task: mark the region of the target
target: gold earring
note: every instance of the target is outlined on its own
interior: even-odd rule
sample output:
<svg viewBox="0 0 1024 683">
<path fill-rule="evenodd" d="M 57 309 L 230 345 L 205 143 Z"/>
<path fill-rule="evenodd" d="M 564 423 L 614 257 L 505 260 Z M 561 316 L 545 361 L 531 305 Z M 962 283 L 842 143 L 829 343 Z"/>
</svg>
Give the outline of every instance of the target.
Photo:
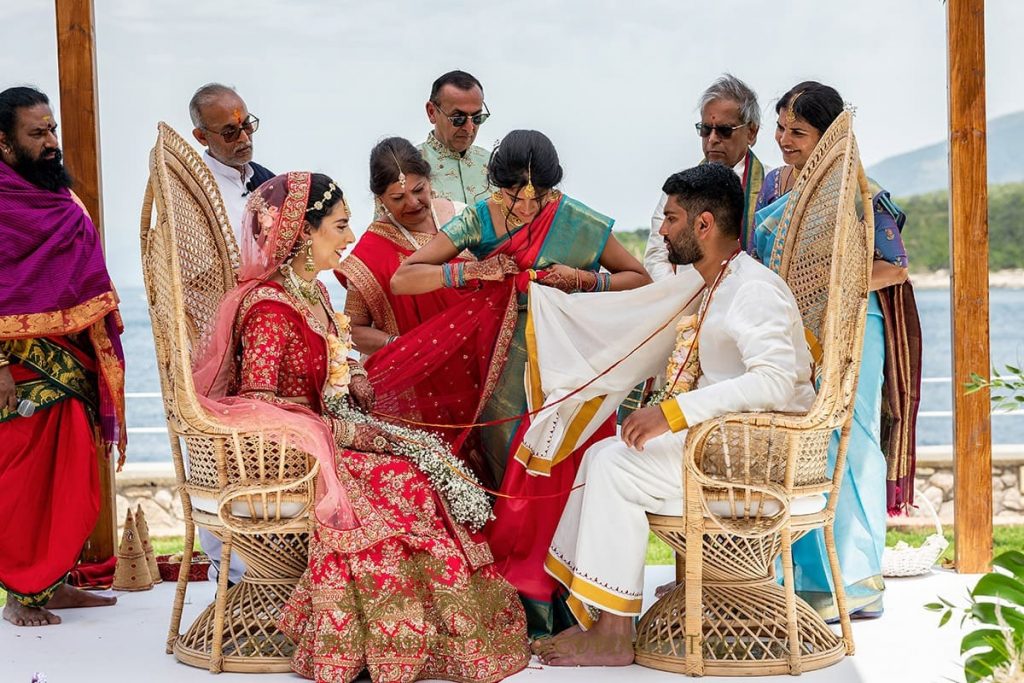
<svg viewBox="0 0 1024 683">
<path fill-rule="evenodd" d="M 305 267 L 306 272 L 311 273 L 315 271 L 315 265 L 313 256 L 312 251 L 312 240 L 308 239 L 305 244 L 307 252 L 305 260 Z"/>
<path fill-rule="evenodd" d="M 492 191 L 491 198 L 497 205 L 502 205 L 504 201 L 503 194 L 498 190 Z"/>
</svg>

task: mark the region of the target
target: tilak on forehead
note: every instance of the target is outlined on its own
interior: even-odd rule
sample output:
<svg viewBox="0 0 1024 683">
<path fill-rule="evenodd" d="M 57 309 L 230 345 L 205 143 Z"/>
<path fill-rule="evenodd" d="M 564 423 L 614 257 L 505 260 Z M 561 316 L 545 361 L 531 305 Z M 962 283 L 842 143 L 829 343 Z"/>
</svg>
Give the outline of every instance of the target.
<svg viewBox="0 0 1024 683">
<path fill-rule="evenodd" d="M 42 118 L 44 122 L 48 122 L 52 120 L 52 117 L 49 115 L 44 115 Z"/>
<path fill-rule="evenodd" d="M 243 121 L 242 115 L 242 111 L 237 108 L 233 110 L 232 114 L 235 122 L 240 125 Z"/>
</svg>

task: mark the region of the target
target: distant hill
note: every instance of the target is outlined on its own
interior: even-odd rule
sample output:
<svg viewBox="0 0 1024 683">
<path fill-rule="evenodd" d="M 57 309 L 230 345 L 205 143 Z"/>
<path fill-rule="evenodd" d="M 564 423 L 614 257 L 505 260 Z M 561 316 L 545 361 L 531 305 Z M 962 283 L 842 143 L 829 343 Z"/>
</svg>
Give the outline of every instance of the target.
<svg viewBox="0 0 1024 683">
<path fill-rule="evenodd" d="M 909 217 L 902 234 L 909 257 L 911 270 L 915 272 L 932 271 L 949 268 L 949 241 L 948 192 L 944 190 L 920 195 L 897 197 L 896 201 Z M 1024 269 L 1024 210 L 1024 182 L 989 186 L 989 210 L 990 270 Z M 615 236 L 627 249 L 642 261 L 650 228 L 641 228 L 630 232 L 616 231 Z"/>
<path fill-rule="evenodd" d="M 946 140 L 938 143 L 883 160 L 867 169 L 868 174 L 895 195 L 908 196 L 948 189 L 948 145 Z M 988 124 L 988 180 L 990 184 L 1010 183 L 1024 181 L 1024 111 L 990 120 Z"/>
</svg>

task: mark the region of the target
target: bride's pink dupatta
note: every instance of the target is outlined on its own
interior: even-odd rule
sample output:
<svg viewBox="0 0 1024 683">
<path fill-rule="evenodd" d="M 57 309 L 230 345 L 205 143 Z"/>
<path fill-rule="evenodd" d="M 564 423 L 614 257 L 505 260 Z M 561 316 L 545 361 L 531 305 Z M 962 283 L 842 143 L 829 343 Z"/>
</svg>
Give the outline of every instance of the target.
<svg viewBox="0 0 1024 683">
<path fill-rule="evenodd" d="M 315 456 L 320 466 L 316 489 L 315 515 L 319 522 L 334 529 L 345 530 L 358 527 L 358 521 L 337 475 L 335 442 L 331 429 L 323 419 L 304 406 L 229 395 L 237 383 L 239 350 L 238 311 L 245 298 L 252 290 L 272 277 L 291 252 L 303 225 L 310 185 L 310 173 L 293 172 L 277 176 L 261 185 L 250 197 L 243 220 L 241 252 L 242 262 L 237 286 L 225 295 L 219 307 L 213 332 L 197 344 L 193 377 L 200 404 L 221 423 L 239 431 L 262 432 L 270 441 L 290 446 Z"/>
</svg>

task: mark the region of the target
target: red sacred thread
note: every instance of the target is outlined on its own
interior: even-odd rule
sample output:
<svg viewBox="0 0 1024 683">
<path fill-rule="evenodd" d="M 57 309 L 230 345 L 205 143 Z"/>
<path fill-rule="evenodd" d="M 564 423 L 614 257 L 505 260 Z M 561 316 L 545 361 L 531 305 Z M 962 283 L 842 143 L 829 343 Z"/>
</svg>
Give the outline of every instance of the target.
<svg viewBox="0 0 1024 683">
<path fill-rule="evenodd" d="M 498 498 L 520 500 L 535 500 L 559 498 L 569 495 L 574 491 L 583 488 L 585 484 L 576 485 L 567 490 L 548 494 L 526 495 L 512 495 L 488 488 L 474 480 L 445 460 L 445 465 L 461 478 L 472 486 Z M 583 385 L 550 405 L 556 405 L 581 391 L 611 371 L 627 359 L 675 320 L 707 287 L 700 289 L 672 318 L 662 325 L 626 355 L 617 361 Z M 482 423 L 448 425 L 420 422 L 374 412 L 377 416 L 400 421 L 417 426 L 455 429 L 497 425 L 537 414 L 539 409 L 516 416 Z M 707 306 L 723 278 L 729 263 L 741 252 L 737 248 L 723 264 L 709 292 Z M 693 350 L 694 344 L 690 348 L 684 361 L 672 385 L 674 387 Z M 704 315 L 699 318 L 695 330 L 695 337 L 699 334 L 708 309 L 706 305 Z M 414 440 L 396 435 L 393 436 L 412 443 L 420 443 Z"/>
<path fill-rule="evenodd" d="M 689 299 L 679 311 L 635 347 L 625 356 L 614 363 L 581 386 L 559 399 L 537 409 L 520 414 L 490 421 L 458 424 L 447 424 L 416 421 L 408 418 L 372 411 L 372 414 L 383 419 L 399 422 L 421 427 L 448 429 L 464 429 L 497 425 L 519 420 L 525 417 L 531 417 L 541 412 L 544 408 L 556 405 L 569 399 L 585 389 L 620 365 L 672 323 L 706 289 L 705 285 L 694 296 Z"/>
<path fill-rule="evenodd" d="M 711 299 L 723 279 L 729 263 L 742 251 L 738 247 L 722 264 L 722 266 L 714 281 L 708 294 L 708 298 L 704 308 L 703 314 L 699 316 L 695 327 L 694 336 L 694 343 L 690 345 L 685 358 L 683 362 L 680 366 L 672 383 L 667 392 L 669 395 L 673 392 L 683 371 L 689 362 L 694 349 L 697 345 L 697 340 L 707 314 Z"/>
</svg>

